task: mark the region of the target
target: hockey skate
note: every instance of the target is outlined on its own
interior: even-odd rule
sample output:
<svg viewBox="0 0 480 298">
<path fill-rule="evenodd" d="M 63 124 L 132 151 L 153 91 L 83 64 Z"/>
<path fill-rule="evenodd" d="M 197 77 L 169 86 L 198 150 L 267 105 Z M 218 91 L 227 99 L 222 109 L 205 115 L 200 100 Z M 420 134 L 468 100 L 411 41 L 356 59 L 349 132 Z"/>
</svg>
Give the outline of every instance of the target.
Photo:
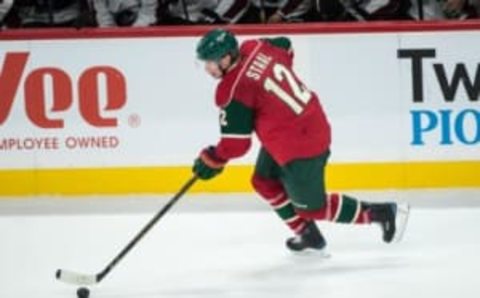
<svg viewBox="0 0 480 298">
<path fill-rule="evenodd" d="M 373 223 L 378 223 L 382 229 L 384 242 L 388 243 L 397 242 L 401 241 L 408 221 L 409 214 L 410 208 L 408 204 L 386 203 L 379 203 L 375 204 L 367 204 L 367 208 L 369 208 L 371 213 L 371 218 Z"/>
<path fill-rule="evenodd" d="M 326 242 L 323 236 L 313 221 L 309 221 L 306 226 L 301 233 L 292 238 L 287 239 L 286 244 L 287 248 L 292 251 L 298 253 L 308 251 L 313 252 L 317 252 L 324 256 L 328 256 L 325 250 Z"/>
</svg>

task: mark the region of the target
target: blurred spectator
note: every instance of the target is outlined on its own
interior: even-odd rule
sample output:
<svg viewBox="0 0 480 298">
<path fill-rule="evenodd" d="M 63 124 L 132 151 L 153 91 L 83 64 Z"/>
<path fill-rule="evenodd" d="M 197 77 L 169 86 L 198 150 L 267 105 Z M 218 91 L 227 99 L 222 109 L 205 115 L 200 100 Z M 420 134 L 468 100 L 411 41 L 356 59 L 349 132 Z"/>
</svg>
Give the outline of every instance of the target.
<svg viewBox="0 0 480 298">
<path fill-rule="evenodd" d="M 271 23 L 321 21 L 351 21 L 394 20 L 433 20 L 478 18 L 480 14 L 480 0 L 0 0 L 0 28 L 9 27 L 76 27 L 93 26 L 106 27 L 129 26 L 149 26 L 159 24 L 218 24 L 241 23 Z"/>
<path fill-rule="evenodd" d="M 476 18 L 478 15 L 475 6 L 478 5 L 478 0 L 425 0 L 421 1 L 415 0 L 411 0 L 411 7 L 408 12 L 413 19 L 420 20 L 430 20 L 453 19 L 459 19 Z M 419 3 L 424 3 L 420 8 Z"/>
<path fill-rule="evenodd" d="M 346 12 L 345 5 L 342 4 L 340 0 L 314 0 L 314 6 L 311 19 L 314 21 L 324 21 L 328 22 L 333 21 L 348 21 L 354 19 Z"/>
<path fill-rule="evenodd" d="M 270 23 L 293 22 L 301 22 L 309 19 L 309 16 L 314 6 L 312 0 L 250 0 L 251 6 L 242 22 L 247 23 Z"/>
<path fill-rule="evenodd" d="M 172 24 L 215 24 L 236 23 L 241 18 L 248 8 L 248 0 L 167 0 L 163 3 L 165 8 L 161 18 L 161 23 Z"/>
<path fill-rule="evenodd" d="M 13 0 L 0 0 L 0 28 L 4 27 L 4 21 L 10 10 L 13 4 Z"/>
<path fill-rule="evenodd" d="M 27 28 L 36 27 L 69 27 L 78 26 L 78 22 L 81 18 L 83 12 L 82 1 L 78 0 L 15 0 L 11 11 L 16 15 L 12 27 L 23 27 Z"/>
<path fill-rule="evenodd" d="M 93 0 L 93 5 L 95 10 L 96 18 L 99 27 L 117 27 L 130 26 L 137 27 L 153 25 L 157 23 L 156 11 L 157 11 L 158 0 Z"/>
<path fill-rule="evenodd" d="M 359 21 L 382 20 L 397 20 L 408 19 L 407 13 L 409 6 L 409 0 L 340 0 L 340 1 L 344 8 L 348 19 L 358 20 Z"/>
<path fill-rule="evenodd" d="M 473 10 L 474 8 L 475 12 L 477 18 L 480 17 L 480 0 L 472 0 L 471 2 L 470 0 Z"/>
<path fill-rule="evenodd" d="M 246 12 L 249 6 L 249 0 L 228 0 L 224 1 L 220 0 L 213 11 L 204 10 L 203 12 L 206 17 L 207 22 L 209 20 L 213 23 L 237 23 Z"/>
</svg>

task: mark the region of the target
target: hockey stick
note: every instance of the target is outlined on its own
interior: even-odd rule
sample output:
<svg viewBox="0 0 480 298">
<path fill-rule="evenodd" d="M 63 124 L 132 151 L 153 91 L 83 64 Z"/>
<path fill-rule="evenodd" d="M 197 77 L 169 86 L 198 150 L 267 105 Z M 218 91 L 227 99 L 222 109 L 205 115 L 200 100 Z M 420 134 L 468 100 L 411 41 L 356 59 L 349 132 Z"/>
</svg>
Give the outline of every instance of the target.
<svg viewBox="0 0 480 298">
<path fill-rule="evenodd" d="M 56 270 L 56 279 L 66 283 L 77 285 L 90 285 L 97 284 L 103 280 L 107 275 L 123 258 L 145 235 L 170 209 L 185 193 L 196 181 L 199 177 L 193 176 L 163 208 L 145 225 L 142 229 L 102 271 L 96 274 L 84 274 L 61 269 Z"/>
</svg>

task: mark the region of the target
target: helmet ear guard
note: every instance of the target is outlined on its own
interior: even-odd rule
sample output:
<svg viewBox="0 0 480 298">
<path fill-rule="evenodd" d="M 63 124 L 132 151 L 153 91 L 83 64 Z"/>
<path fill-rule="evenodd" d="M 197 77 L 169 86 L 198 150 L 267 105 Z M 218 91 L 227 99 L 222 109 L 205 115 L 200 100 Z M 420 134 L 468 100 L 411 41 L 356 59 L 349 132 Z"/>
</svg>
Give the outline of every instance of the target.
<svg viewBox="0 0 480 298">
<path fill-rule="evenodd" d="M 235 63 L 238 59 L 240 55 L 239 51 L 235 51 L 237 52 L 231 52 L 227 54 L 230 54 L 232 61 L 232 63 Z"/>
<path fill-rule="evenodd" d="M 223 57 L 226 57 L 226 55 L 230 55 L 231 58 L 230 65 L 233 65 L 237 60 L 239 56 L 239 53 L 228 53 Z M 220 60 L 218 61 L 216 61 L 218 67 L 222 74 L 222 76 L 225 76 L 229 67 L 225 67 L 225 68 L 220 65 Z M 222 56 L 221 60 L 223 58 Z"/>
</svg>

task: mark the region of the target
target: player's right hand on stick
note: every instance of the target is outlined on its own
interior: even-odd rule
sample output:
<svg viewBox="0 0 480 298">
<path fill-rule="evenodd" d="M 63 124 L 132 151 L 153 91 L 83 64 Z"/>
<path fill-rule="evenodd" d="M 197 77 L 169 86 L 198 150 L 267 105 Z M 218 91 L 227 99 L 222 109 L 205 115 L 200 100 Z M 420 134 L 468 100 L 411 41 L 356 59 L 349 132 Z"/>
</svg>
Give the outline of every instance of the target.
<svg viewBox="0 0 480 298">
<path fill-rule="evenodd" d="M 226 162 L 215 155 L 215 149 L 213 146 L 209 146 L 201 151 L 200 155 L 195 161 L 193 166 L 193 170 L 194 174 L 201 179 L 208 180 L 213 178 L 222 172 Z"/>
</svg>

